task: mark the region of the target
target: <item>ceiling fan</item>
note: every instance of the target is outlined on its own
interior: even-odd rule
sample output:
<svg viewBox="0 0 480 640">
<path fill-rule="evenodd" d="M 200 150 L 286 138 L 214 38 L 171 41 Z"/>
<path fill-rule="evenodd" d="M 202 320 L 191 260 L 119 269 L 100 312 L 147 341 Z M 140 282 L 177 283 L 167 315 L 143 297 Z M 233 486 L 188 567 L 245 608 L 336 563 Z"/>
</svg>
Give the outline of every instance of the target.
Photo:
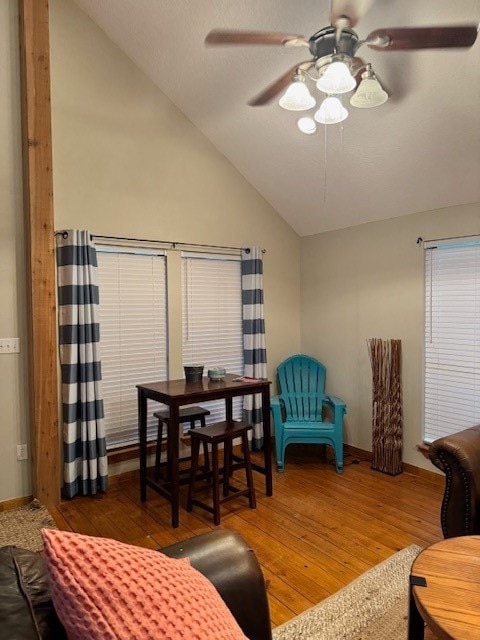
<svg viewBox="0 0 480 640">
<path fill-rule="evenodd" d="M 287 47 L 308 48 L 311 58 L 296 64 L 249 102 L 250 106 L 260 106 L 268 103 L 290 85 L 285 94 L 280 100 L 280 106 L 293 111 L 302 111 L 312 108 L 316 102 L 304 81 L 309 78 L 317 83 L 317 88 L 327 94 L 326 99 L 315 116 L 315 120 L 324 124 L 334 124 L 346 118 L 348 113 L 336 96 L 357 89 L 350 102 L 353 106 L 364 108 L 377 106 L 387 101 L 388 95 L 380 85 L 370 64 L 357 57 L 357 51 L 363 44 L 376 51 L 400 51 L 424 49 L 471 47 L 478 36 L 478 24 L 421 27 L 384 28 L 374 30 L 362 41 L 353 29 L 358 22 L 362 0 L 333 0 L 331 6 L 330 25 L 319 30 L 308 39 L 303 36 L 288 33 L 224 30 L 212 30 L 205 39 L 206 45 L 281 45 Z M 304 132 L 313 133 L 312 129 Z"/>
</svg>

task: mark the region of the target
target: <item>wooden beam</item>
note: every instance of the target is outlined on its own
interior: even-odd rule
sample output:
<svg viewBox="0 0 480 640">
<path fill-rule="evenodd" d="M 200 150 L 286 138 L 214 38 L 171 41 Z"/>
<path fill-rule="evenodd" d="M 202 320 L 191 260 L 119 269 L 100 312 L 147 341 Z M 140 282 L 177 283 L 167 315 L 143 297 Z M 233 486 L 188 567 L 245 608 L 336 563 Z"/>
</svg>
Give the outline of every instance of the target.
<svg viewBox="0 0 480 640">
<path fill-rule="evenodd" d="M 58 397 L 54 235 L 52 160 L 50 87 L 49 9 L 48 0 L 19 0 L 22 103 L 23 174 L 27 273 L 30 391 L 31 438 L 33 495 L 48 507 L 60 503 L 60 451 L 58 425 Z"/>
</svg>

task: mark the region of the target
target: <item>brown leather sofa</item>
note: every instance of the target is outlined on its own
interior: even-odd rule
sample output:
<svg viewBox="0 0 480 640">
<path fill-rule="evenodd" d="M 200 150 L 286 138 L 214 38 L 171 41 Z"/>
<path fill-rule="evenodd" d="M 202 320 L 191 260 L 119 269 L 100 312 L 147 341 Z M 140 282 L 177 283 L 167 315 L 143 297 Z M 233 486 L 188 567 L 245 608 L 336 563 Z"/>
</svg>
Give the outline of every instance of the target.
<svg viewBox="0 0 480 640">
<path fill-rule="evenodd" d="M 457 433 L 440 438 L 432 443 L 429 450 L 429 456 L 434 465 L 445 473 L 445 488 L 441 511 L 441 523 L 443 534 L 445 538 L 465 535 L 480 534 L 480 424 Z"/>
<path fill-rule="evenodd" d="M 238 533 L 227 530 L 215 530 L 161 549 L 167 556 L 179 558 L 188 556 L 192 565 L 211 581 L 224 600 L 245 634 L 250 640 L 268 640 L 272 638 L 268 603 L 263 575 L 254 553 Z M 43 557 L 33 552 L 11 546 L 0 548 L 0 637 L 11 640 L 66 640 L 66 635 L 53 607 Z"/>
</svg>

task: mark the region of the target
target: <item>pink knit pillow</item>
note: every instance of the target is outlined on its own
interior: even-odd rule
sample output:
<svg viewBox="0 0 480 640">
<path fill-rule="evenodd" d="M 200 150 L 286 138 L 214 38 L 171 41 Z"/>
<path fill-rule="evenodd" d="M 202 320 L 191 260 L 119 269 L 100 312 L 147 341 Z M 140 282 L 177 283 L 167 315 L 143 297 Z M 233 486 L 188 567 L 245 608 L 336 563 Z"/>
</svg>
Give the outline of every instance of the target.
<svg viewBox="0 0 480 640">
<path fill-rule="evenodd" d="M 42 529 L 46 563 L 51 585 L 54 606 L 70 640 L 150 640 L 242 640 L 246 638 L 224 602 L 212 584 L 185 559 L 172 559 L 159 552 L 126 544 L 110 539 L 94 537 L 52 529 Z"/>
</svg>

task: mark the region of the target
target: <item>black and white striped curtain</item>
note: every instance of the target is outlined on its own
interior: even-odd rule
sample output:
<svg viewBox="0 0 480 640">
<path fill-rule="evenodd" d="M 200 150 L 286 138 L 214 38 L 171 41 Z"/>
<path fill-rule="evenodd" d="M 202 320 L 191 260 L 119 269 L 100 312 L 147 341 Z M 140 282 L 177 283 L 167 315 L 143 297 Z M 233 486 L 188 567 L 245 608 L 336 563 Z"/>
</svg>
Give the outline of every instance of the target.
<svg viewBox="0 0 480 640">
<path fill-rule="evenodd" d="M 245 376 L 255 378 L 267 378 L 265 335 L 264 306 L 263 283 L 263 269 L 262 250 L 256 246 L 249 249 L 242 249 L 241 256 L 242 293 L 243 319 L 244 371 Z M 253 425 L 252 450 L 259 450 L 263 445 L 262 401 L 261 394 L 245 396 L 243 413 L 245 421 Z"/>
<path fill-rule="evenodd" d="M 108 469 L 104 423 L 104 410 L 101 389 L 101 365 L 99 351 L 98 292 L 96 251 L 89 232 L 84 230 L 69 230 L 57 233 L 57 261 L 59 336 L 62 388 L 64 471 L 63 495 L 68 499 L 78 494 L 86 495 L 96 494 L 98 490 L 105 491 L 108 483 Z"/>
</svg>

